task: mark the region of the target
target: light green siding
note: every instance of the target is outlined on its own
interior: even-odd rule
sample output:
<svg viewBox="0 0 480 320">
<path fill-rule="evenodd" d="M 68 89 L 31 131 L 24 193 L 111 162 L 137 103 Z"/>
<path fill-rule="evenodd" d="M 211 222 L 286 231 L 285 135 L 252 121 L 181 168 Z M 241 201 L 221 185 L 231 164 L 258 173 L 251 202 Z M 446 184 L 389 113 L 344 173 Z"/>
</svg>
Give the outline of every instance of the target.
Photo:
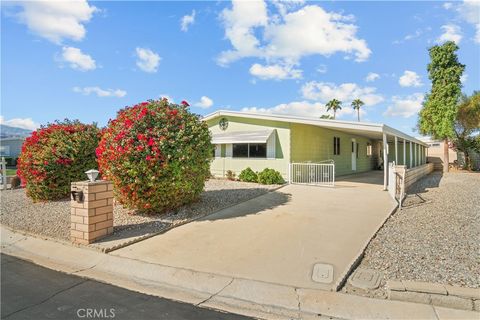
<svg viewBox="0 0 480 320">
<path fill-rule="evenodd" d="M 344 175 L 372 170 L 374 166 L 374 155 L 367 157 L 367 142 L 373 145 L 373 141 L 367 138 L 348 133 L 323 128 L 310 125 L 296 124 L 291 124 L 291 156 L 292 162 L 316 162 L 333 159 L 335 162 L 335 167 L 336 175 Z M 352 170 L 352 137 L 358 144 L 358 157 L 356 161 L 357 170 Z M 334 155 L 333 142 L 334 137 L 340 137 L 340 155 Z"/>
<path fill-rule="evenodd" d="M 221 177 L 225 176 L 226 170 L 232 170 L 238 176 L 243 169 L 250 167 L 255 171 L 261 171 L 265 168 L 272 168 L 280 172 L 285 179 L 288 175 L 288 165 L 290 161 L 290 123 L 255 119 L 229 116 L 221 116 L 207 121 L 211 134 L 245 131 L 263 130 L 267 128 L 275 129 L 275 159 L 238 158 L 226 157 L 226 145 L 222 145 L 221 157 L 213 159 L 211 165 L 211 172 L 214 176 Z M 225 131 L 221 130 L 218 124 L 221 118 L 226 118 L 228 121 L 228 126 Z"/>
</svg>

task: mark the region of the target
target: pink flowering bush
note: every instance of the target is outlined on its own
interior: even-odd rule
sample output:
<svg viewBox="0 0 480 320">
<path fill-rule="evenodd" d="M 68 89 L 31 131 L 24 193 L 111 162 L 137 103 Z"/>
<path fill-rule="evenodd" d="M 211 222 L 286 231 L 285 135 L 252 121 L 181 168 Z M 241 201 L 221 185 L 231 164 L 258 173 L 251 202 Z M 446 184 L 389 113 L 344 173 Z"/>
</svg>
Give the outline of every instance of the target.
<svg viewBox="0 0 480 320">
<path fill-rule="evenodd" d="M 100 171 L 103 177 L 113 181 L 115 197 L 121 203 L 129 208 L 152 212 L 160 212 L 173 209 L 196 200 L 203 190 L 205 182 L 210 177 L 210 160 L 213 150 L 211 139 L 207 124 L 201 121 L 199 117 L 188 110 L 188 104 L 185 100 L 179 105 L 170 103 L 165 99 L 155 101 L 151 100 L 119 111 L 116 119 L 110 121 L 103 133 L 102 138 L 96 152 Z"/>
<path fill-rule="evenodd" d="M 44 126 L 32 133 L 25 141 L 22 146 L 22 151 L 17 163 L 17 174 L 20 178 L 22 185 L 26 187 L 26 194 L 35 201 L 42 200 L 52 200 L 64 198 L 69 195 L 71 181 L 86 180 L 85 171 L 97 167 L 95 152 L 100 136 L 100 131 L 96 125 L 88 125 L 75 121 L 67 120 Z"/>
</svg>

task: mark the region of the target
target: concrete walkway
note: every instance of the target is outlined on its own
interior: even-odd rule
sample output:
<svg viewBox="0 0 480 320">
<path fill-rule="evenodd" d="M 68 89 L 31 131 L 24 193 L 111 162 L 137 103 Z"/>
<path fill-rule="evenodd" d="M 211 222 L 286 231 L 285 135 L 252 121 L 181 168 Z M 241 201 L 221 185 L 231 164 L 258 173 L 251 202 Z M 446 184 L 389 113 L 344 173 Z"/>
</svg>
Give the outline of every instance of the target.
<svg viewBox="0 0 480 320">
<path fill-rule="evenodd" d="M 335 188 L 293 185 L 289 185 L 276 191 L 223 210 L 202 219 L 174 229 L 166 233 L 112 252 L 113 255 L 135 259 L 140 259 L 152 263 L 204 272 L 209 272 L 226 276 L 304 288 L 331 290 L 337 289 L 372 237 L 390 214 L 396 205 L 387 192 L 382 191 L 380 186 L 370 183 L 372 179 L 378 180 L 377 176 L 365 175 L 352 180 L 341 181 Z M 315 264 L 327 264 L 333 266 L 333 279 L 320 279 L 323 283 L 312 280 L 312 275 Z"/>
<path fill-rule="evenodd" d="M 264 319 L 420 319 L 431 320 L 458 319 L 478 319 L 480 314 L 476 312 L 444 308 L 414 303 L 374 299 L 328 291 L 299 288 L 290 286 L 270 284 L 264 282 L 241 279 L 149 263 L 142 261 L 105 254 L 86 248 L 80 248 L 56 242 L 23 235 L 12 231 L 1 226 L 1 248 L 2 253 L 17 257 L 51 269 L 96 280 L 139 292 L 194 304 L 198 306 L 226 311 Z"/>
</svg>

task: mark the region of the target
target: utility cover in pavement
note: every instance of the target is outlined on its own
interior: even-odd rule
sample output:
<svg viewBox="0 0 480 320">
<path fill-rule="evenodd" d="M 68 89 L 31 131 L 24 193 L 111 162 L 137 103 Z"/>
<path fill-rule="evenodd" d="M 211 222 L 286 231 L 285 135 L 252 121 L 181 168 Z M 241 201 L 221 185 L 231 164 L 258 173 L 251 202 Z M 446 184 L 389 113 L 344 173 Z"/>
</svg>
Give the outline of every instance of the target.
<svg viewBox="0 0 480 320">
<path fill-rule="evenodd" d="M 314 265 L 312 275 L 312 280 L 316 282 L 323 283 L 332 283 L 333 281 L 333 275 L 334 271 L 332 265 L 328 264 L 326 264 L 318 263 Z"/>
<path fill-rule="evenodd" d="M 370 269 L 358 268 L 354 273 L 348 280 L 351 285 L 358 288 L 365 289 L 375 289 L 379 287 L 383 273 L 381 272 Z"/>
</svg>

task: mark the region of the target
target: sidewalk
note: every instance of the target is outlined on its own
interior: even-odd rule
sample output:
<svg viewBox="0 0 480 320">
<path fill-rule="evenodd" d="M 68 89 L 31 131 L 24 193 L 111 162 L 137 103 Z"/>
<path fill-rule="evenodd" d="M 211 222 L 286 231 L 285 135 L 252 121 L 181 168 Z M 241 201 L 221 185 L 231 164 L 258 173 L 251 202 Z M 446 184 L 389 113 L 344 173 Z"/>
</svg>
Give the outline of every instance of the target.
<svg viewBox="0 0 480 320">
<path fill-rule="evenodd" d="M 230 277 L 146 262 L 141 260 L 115 256 L 88 249 L 71 246 L 61 243 L 41 239 L 13 232 L 1 226 L 1 248 L 2 253 L 31 261 L 42 266 L 59 271 L 101 281 L 131 290 L 175 300 L 186 302 L 202 307 L 221 310 L 258 318 L 273 319 L 303 319 L 329 317 L 343 319 L 480 319 L 480 313 L 476 312 L 451 309 L 413 303 L 374 299 L 334 292 L 279 285 L 263 282 Z"/>
</svg>

